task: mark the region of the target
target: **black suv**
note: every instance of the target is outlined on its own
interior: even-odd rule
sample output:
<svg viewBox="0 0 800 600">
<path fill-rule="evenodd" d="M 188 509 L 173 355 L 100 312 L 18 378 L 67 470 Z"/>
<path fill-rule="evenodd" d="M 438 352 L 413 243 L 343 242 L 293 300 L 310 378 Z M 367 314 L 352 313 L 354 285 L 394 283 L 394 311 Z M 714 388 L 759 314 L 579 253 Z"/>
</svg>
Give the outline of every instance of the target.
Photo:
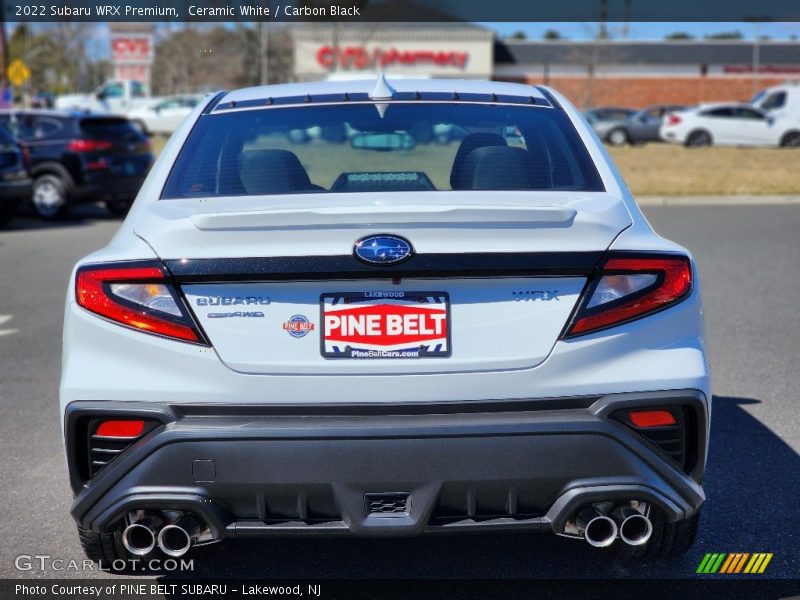
<svg viewBox="0 0 800 600">
<path fill-rule="evenodd" d="M 99 114 L 33 110 L 0 111 L 0 123 L 11 131 L 29 148 L 33 178 L 32 203 L 35 212 L 42 218 L 55 219 L 64 215 L 73 204 L 83 201 L 103 200 L 113 214 L 124 214 L 128 210 L 153 162 L 149 140 L 125 117 Z"/>
<path fill-rule="evenodd" d="M 11 133 L 0 127 L 0 228 L 9 222 L 14 215 L 20 201 L 30 197 L 31 191 L 31 182 L 29 169 L 30 165 L 28 150 L 15 139 Z"/>
</svg>

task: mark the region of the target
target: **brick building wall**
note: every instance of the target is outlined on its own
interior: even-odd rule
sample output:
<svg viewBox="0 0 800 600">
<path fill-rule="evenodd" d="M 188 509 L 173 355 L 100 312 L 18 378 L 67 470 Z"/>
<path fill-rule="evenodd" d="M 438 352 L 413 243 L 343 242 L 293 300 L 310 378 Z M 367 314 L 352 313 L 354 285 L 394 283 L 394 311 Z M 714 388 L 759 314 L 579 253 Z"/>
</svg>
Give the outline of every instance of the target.
<svg viewBox="0 0 800 600">
<path fill-rule="evenodd" d="M 531 77 L 522 79 L 503 78 L 507 81 L 515 81 L 535 85 L 545 83 L 562 93 L 578 107 L 611 105 L 639 108 L 654 104 L 669 103 L 690 105 L 705 102 L 748 100 L 753 96 L 753 80 L 749 77 L 713 76 L 699 77 L 596 77 L 590 91 L 590 80 L 585 77 L 573 77 L 553 76 L 546 83 L 543 78 Z M 762 77 L 757 78 L 755 91 L 787 81 L 785 77 Z"/>
</svg>

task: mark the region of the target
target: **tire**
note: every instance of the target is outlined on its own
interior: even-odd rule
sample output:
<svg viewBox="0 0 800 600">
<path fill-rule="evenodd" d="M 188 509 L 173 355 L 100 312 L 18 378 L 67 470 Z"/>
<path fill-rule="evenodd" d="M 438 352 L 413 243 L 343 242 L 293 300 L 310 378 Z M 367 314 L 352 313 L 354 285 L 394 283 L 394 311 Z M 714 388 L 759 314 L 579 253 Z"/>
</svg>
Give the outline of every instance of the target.
<svg viewBox="0 0 800 600">
<path fill-rule="evenodd" d="M 132 200 L 108 200 L 104 202 L 107 209 L 113 216 L 118 217 L 124 217 L 128 212 L 132 204 Z"/>
<path fill-rule="evenodd" d="M 780 145 L 781 147 L 796 148 L 800 148 L 800 132 L 793 131 L 785 134 L 781 140 Z"/>
<path fill-rule="evenodd" d="M 32 207 L 35 213 L 41 218 L 45 220 L 56 220 L 65 216 L 69 209 L 67 188 L 62 179 L 55 175 L 51 174 L 45 174 L 38 177 L 34 180 L 31 202 Z"/>
<path fill-rule="evenodd" d="M 607 135 L 606 139 L 609 144 L 613 146 L 623 146 L 629 143 L 629 138 L 628 134 L 625 129 L 621 128 L 612 129 Z"/>
<path fill-rule="evenodd" d="M 702 130 L 690 132 L 685 144 L 686 146 L 695 148 L 700 147 L 706 147 L 711 146 L 713 142 L 709 132 Z"/>
<path fill-rule="evenodd" d="M 629 546 L 618 540 L 615 545 L 619 556 L 626 559 L 655 558 L 665 558 L 683 555 L 693 546 L 696 538 L 700 520 L 700 513 L 698 512 L 691 517 L 674 523 L 668 523 L 659 515 L 655 515 L 652 519 L 653 530 L 650 540 L 642 546 Z"/>
<path fill-rule="evenodd" d="M 104 571 L 125 572 L 126 568 L 120 569 L 123 564 L 118 561 L 123 561 L 126 566 L 133 558 L 123 546 L 121 534 L 117 531 L 115 532 L 102 534 L 89 530 L 78 528 L 79 540 L 86 557 L 98 564 Z"/>
</svg>

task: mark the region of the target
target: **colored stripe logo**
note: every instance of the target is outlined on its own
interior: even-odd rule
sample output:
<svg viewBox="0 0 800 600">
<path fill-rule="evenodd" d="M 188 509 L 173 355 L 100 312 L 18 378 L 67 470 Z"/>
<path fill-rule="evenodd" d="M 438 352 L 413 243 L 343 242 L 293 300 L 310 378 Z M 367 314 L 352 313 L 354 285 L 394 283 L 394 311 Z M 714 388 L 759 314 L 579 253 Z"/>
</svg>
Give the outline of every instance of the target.
<svg viewBox="0 0 800 600">
<path fill-rule="evenodd" d="M 706 553 L 696 571 L 697 574 L 762 574 L 773 557 L 773 553 Z"/>
</svg>

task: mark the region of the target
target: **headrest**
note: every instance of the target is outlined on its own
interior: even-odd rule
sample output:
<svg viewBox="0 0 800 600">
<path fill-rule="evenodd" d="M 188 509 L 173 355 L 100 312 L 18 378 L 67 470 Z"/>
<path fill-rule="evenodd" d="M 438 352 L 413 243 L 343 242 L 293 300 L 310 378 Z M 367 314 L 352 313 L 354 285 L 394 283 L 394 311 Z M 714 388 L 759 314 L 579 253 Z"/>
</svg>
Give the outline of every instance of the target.
<svg viewBox="0 0 800 600">
<path fill-rule="evenodd" d="M 291 193 L 301 191 L 312 191 L 314 188 L 307 173 L 296 155 L 290 151 L 279 149 L 266 149 L 264 150 L 253 150 L 242 152 L 240 159 L 240 178 L 247 194 L 253 195 Z"/>
<path fill-rule="evenodd" d="M 507 146 L 506 141 L 500 135 L 492 133 L 473 133 L 465 137 L 462 141 L 456 153 L 451 171 L 450 182 L 452 189 L 460 189 L 461 181 L 461 175 L 463 168 L 464 162 L 469 154 L 475 149 L 483 147 Z"/>
<path fill-rule="evenodd" d="M 459 189 L 478 190 L 513 190 L 542 189 L 534 183 L 537 166 L 533 158 L 527 150 L 517 147 L 485 147 L 473 150 L 467 157 L 463 167 Z"/>
</svg>

